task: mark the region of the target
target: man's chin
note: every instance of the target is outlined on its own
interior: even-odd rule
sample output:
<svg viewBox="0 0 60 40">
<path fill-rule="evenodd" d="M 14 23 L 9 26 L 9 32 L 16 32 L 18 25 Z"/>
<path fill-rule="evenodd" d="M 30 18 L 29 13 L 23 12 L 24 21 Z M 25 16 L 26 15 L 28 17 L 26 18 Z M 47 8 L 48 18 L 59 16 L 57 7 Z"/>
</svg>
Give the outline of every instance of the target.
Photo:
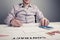
<svg viewBox="0 0 60 40">
<path fill-rule="evenodd" d="M 24 2 L 27 4 L 29 4 L 29 2 Z"/>
</svg>

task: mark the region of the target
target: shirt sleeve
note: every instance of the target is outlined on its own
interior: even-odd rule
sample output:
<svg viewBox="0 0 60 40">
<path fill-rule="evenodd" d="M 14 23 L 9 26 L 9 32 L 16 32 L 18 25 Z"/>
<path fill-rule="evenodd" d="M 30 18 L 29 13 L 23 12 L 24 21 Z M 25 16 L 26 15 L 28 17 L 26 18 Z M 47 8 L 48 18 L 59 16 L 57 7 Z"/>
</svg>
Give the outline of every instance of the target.
<svg viewBox="0 0 60 40">
<path fill-rule="evenodd" d="M 10 25 L 10 21 L 15 17 L 15 10 L 14 5 L 12 9 L 10 12 L 9 11 L 7 18 L 5 19 L 5 23 L 8 25 Z"/>
<path fill-rule="evenodd" d="M 36 7 L 36 15 L 39 20 L 42 18 L 44 18 L 44 16 L 42 12 Z"/>
<path fill-rule="evenodd" d="M 35 19 L 38 24 L 40 21 L 40 19 L 44 18 L 44 16 L 42 12 L 40 11 L 36 5 L 34 5 L 35 12 L 36 18 L 37 19 Z"/>
</svg>

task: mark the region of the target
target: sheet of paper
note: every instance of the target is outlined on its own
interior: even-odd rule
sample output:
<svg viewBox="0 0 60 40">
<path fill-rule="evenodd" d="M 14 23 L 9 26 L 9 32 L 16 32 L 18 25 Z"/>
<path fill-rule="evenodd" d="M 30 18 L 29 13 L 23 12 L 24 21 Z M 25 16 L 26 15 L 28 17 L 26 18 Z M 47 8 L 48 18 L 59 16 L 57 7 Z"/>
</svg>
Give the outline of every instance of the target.
<svg viewBox="0 0 60 40">
<path fill-rule="evenodd" d="M 51 36 L 47 34 L 47 32 L 56 31 L 54 30 L 59 30 L 60 32 L 60 23 L 52 23 L 48 26 L 50 26 L 54 27 L 54 29 L 48 30 L 40 28 L 39 27 L 39 23 L 32 23 L 30 24 L 23 24 L 23 26 L 19 27 L 10 27 L 6 25 L 0 25 L 0 34 L 9 35 L 9 36 L 4 37 L 0 37 L 0 40 L 12 40 L 13 38 L 22 37 L 46 37 L 46 39 L 42 38 L 44 39 L 39 39 L 40 40 L 54 40 L 52 39 L 56 40 L 60 40 L 60 34 L 58 34 Z M 19 40 L 20 40 L 20 39 L 19 38 Z M 37 39 L 37 40 L 38 40 L 38 39 Z"/>
</svg>

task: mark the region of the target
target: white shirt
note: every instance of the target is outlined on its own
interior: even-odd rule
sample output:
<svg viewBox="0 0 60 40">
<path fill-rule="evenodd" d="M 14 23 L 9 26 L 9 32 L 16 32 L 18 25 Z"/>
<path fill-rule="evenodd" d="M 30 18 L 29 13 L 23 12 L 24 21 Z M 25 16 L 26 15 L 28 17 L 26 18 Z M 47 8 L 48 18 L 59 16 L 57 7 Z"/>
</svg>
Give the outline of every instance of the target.
<svg viewBox="0 0 60 40">
<path fill-rule="evenodd" d="M 11 11 L 11 13 L 10 11 L 5 22 L 9 25 L 11 20 L 14 18 L 18 19 L 19 20 L 23 23 L 35 23 L 35 19 L 40 19 L 39 20 L 44 17 L 41 11 L 39 11 L 39 9 L 34 5 L 30 4 L 27 8 L 23 6 L 23 3 L 16 5 L 13 6 L 13 7 Z M 36 18 L 35 17 L 36 14 Z"/>
</svg>

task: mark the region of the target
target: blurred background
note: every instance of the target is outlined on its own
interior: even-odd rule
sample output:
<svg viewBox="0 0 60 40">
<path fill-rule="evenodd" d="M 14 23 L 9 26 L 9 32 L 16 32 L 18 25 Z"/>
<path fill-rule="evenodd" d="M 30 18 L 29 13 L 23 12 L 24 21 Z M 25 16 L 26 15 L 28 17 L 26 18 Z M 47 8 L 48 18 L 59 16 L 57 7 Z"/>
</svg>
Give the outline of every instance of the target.
<svg viewBox="0 0 60 40">
<path fill-rule="evenodd" d="M 43 12 L 44 16 L 50 20 L 52 22 L 60 22 L 60 0 L 31 0 L 31 3 L 37 5 L 39 9 Z M 22 3 L 22 0 L 0 0 L 0 24 L 3 24 L 5 19 L 6 19 L 7 16 L 9 11 L 10 11 L 12 6 L 16 4 Z"/>
</svg>

